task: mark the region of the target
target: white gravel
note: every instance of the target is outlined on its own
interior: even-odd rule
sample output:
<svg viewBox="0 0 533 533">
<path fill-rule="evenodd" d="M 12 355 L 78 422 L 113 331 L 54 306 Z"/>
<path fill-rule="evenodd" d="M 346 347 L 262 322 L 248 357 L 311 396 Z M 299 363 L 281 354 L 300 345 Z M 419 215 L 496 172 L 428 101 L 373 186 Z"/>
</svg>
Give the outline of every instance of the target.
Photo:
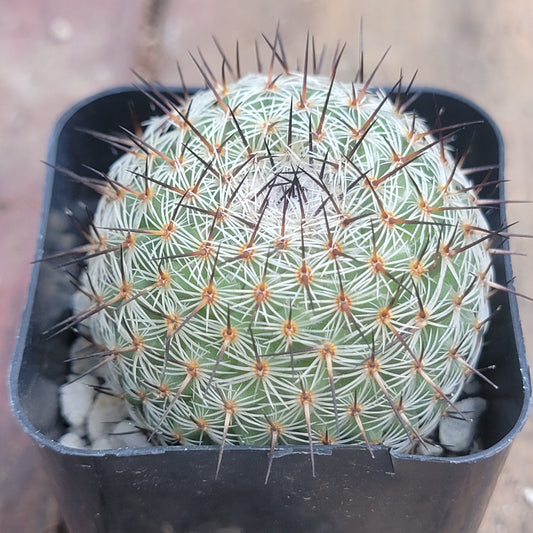
<svg viewBox="0 0 533 533">
<path fill-rule="evenodd" d="M 101 393 L 97 396 L 88 414 L 87 421 L 87 435 L 89 440 L 93 442 L 102 437 L 107 437 L 116 424 L 127 418 L 128 414 L 124 401 L 120 398 L 107 394 Z"/>
<path fill-rule="evenodd" d="M 71 426 L 75 428 L 85 424 L 95 396 L 95 391 L 93 387 L 98 384 L 97 378 L 91 375 L 85 376 L 79 380 L 73 381 L 77 376 L 70 375 L 67 382 L 59 388 L 61 413 L 66 422 Z"/>
<path fill-rule="evenodd" d="M 469 397 L 455 403 L 457 411 L 449 410 L 448 415 L 443 417 L 439 425 L 439 440 L 442 446 L 448 450 L 457 453 L 465 453 L 471 450 L 474 443 L 474 438 L 478 421 L 486 408 L 487 401 L 479 397 Z"/>
</svg>

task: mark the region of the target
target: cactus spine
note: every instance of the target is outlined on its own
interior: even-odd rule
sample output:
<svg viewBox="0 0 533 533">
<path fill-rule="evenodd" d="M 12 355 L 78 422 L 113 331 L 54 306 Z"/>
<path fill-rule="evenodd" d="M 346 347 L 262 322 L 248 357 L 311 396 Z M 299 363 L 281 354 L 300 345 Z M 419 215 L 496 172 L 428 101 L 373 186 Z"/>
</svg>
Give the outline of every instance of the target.
<svg viewBox="0 0 533 533">
<path fill-rule="evenodd" d="M 400 451 L 411 451 L 428 439 L 444 411 L 450 409 L 477 360 L 489 314 L 488 294 L 491 260 L 487 242 L 491 235 L 469 180 L 443 147 L 450 130 L 432 132 L 419 118 L 401 111 L 387 95 L 362 85 L 344 84 L 334 78 L 339 55 L 330 78 L 305 73 L 256 74 L 218 85 L 206 75 L 209 87 L 180 106 L 157 91 L 151 96 L 164 113 L 148 122 L 141 137 L 130 133 L 120 143 L 126 153 L 109 169 L 93 223 L 92 250 L 86 257 L 87 271 L 84 281 L 88 307 L 71 321 L 86 322 L 117 387 L 124 392 L 133 419 L 159 442 L 197 444 L 247 444 L 273 447 L 286 443 L 315 445 L 337 443 L 384 444 Z"/>
</svg>

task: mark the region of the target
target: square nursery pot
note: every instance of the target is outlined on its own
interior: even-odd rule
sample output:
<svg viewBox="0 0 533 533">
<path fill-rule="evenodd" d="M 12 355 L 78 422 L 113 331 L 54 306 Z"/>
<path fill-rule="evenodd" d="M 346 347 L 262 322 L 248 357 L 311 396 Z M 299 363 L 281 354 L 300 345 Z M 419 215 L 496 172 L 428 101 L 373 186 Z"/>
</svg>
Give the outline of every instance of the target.
<svg viewBox="0 0 533 533">
<path fill-rule="evenodd" d="M 494 296 L 494 306 L 502 306 L 492 322 L 480 366 L 489 368 L 486 374 L 499 388 L 483 386 L 482 395 L 489 403 L 478 429 L 483 451 L 457 457 L 430 457 L 396 453 L 376 446 L 373 459 L 364 446 L 323 446 L 315 448 L 316 478 L 312 477 L 307 446 L 282 446 L 277 450 L 268 485 L 263 484 L 268 464 L 268 449 L 255 447 L 227 447 L 218 481 L 214 477 L 219 447 L 178 446 L 90 451 L 68 448 L 56 442 L 65 430 L 58 408 L 58 387 L 65 382 L 71 332 L 46 340 L 41 332 L 68 316 L 72 289 L 64 273 L 47 262 L 36 262 L 10 376 L 11 401 L 16 417 L 41 450 L 43 462 L 53 482 L 63 517 L 71 533 L 108 532 L 298 532 L 476 532 L 511 445 L 527 418 L 531 389 L 516 299 L 512 293 L 500 292 Z M 105 171 L 118 154 L 112 148 L 81 131 L 117 132 L 119 125 L 130 126 L 132 105 L 140 121 L 157 111 L 140 91 L 116 88 L 75 105 L 59 121 L 52 135 L 48 162 L 84 174 L 83 164 Z M 438 112 L 443 125 L 482 120 L 469 151 L 466 167 L 497 166 L 502 173 L 504 156 L 501 133 L 481 109 L 452 94 L 422 89 L 413 108 L 432 125 Z M 81 239 L 63 211 L 65 206 L 84 214 L 79 199 L 93 207 L 97 199 L 91 191 L 67 178 L 50 166 L 47 170 L 42 219 L 36 259 L 67 249 Z M 498 282 L 504 284 L 513 279 L 509 255 L 497 255 L 495 261 Z M 506 226 L 504 208 L 496 205 L 486 212 L 493 227 Z M 503 185 L 483 188 L 483 195 L 503 199 Z M 453 141 L 462 154 L 471 136 L 460 132 Z M 481 181 L 486 173 L 482 171 L 470 176 Z M 498 177 L 495 169 L 490 181 Z"/>
</svg>

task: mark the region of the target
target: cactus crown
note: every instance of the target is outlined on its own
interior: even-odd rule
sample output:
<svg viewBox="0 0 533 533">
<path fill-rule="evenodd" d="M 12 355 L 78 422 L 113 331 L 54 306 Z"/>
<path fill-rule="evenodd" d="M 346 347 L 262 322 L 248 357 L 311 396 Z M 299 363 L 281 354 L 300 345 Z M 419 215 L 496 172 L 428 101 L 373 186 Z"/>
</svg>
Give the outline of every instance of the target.
<svg viewBox="0 0 533 533">
<path fill-rule="evenodd" d="M 161 443 L 265 445 L 302 444 L 314 445 L 338 443 L 384 444 L 400 451 L 412 451 L 429 437 L 444 410 L 451 408 L 467 375 L 474 371 L 489 313 L 487 281 L 490 277 L 489 230 L 469 180 L 444 147 L 451 130 L 431 130 L 421 119 L 400 109 L 386 94 L 363 85 L 336 82 L 337 53 L 330 77 L 308 74 L 307 52 L 303 73 L 285 72 L 247 75 L 231 83 L 218 83 L 206 72 L 207 90 L 198 92 L 181 105 L 152 87 L 150 97 L 164 113 L 148 122 L 141 136 L 129 133 L 112 141 L 125 151 L 98 186 L 102 196 L 93 220 L 84 287 L 88 306 L 68 323 L 86 322 L 116 385 L 123 391 L 135 421 Z M 272 48 L 272 64 L 282 56 L 277 38 Z"/>
</svg>

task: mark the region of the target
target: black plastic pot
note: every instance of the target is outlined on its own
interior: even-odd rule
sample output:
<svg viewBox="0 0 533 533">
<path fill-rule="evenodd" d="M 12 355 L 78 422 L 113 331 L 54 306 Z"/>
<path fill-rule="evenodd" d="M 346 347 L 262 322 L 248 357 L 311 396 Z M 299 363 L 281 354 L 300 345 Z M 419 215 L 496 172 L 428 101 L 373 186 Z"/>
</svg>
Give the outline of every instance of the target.
<svg viewBox="0 0 533 533">
<path fill-rule="evenodd" d="M 307 446 L 279 447 L 268 485 L 264 485 L 268 449 L 247 447 L 230 447 L 225 450 L 220 479 L 214 481 L 218 447 L 163 447 L 93 451 L 70 449 L 55 442 L 64 430 L 58 408 L 58 386 L 65 381 L 67 352 L 74 335 L 67 333 L 46 341 L 42 332 L 69 314 L 71 288 L 64 274 L 47 261 L 35 265 L 10 379 L 12 407 L 20 422 L 41 449 L 43 461 L 54 483 L 61 511 L 71 533 L 98 532 L 308 532 L 476 532 L 511 444 L 527 418 L 531 388 L 515 296 L 501 292 L 494 297 L 501 310 L 493 320 L 480 366 L 495 366 L 485 374 L 499 386 L 497 390 L 485 385 L 482 392 L 489 406 L 479 428 L 484 450 L 468 456 L 440 458 L 405 455 L 376 447 L 374 460 L 366 448 L 356 446 L 316 447 L 316 478 L 312 478 Z M 105 171 L 117 154 L 105 144 L 82 132 L 82 128 L 115 133 L 120 125 L 130 125 L 132 105 L 141 121 L 155 111 L 141 92 L 117 88 L 84 101 L 67 112 L 56 125 L 50 147 L 49 162 L 84 174 L 83 163 Z M 502 139 L 495 125 L 479 108 L 453 95 L 424 89 L 415 104 L 416 111 L 433 123 L 443 107 L 442 125 L 481 120 L 485 123 L 476 128 L 466 166 L 499 165 L 501 174 L 504 160 Z M 84 215 L 79 200 L 93 205 L 97 198 L 90 191 L 48 167 L 42 222 L 36 258 L 67 249 L 80 238 L 63 211 L 65 206 Z M 496 256 L 497 278 L 502 284 L 513 278 L 508 256 Z M 497 206 L 487 213 L 494 227 L 505 224 L 505 212 Z M 471 136 L 466 131 L 457 135 L 454 142 L 462 152 Z M 502 198 L 503 186 L 483 188 L 482 195 Z M 471 177 L 480 181 L 486 173 L 481 171 Z M 498 170 L 493 171 L 491 181 L 497 178 Z"/>
</svg>

